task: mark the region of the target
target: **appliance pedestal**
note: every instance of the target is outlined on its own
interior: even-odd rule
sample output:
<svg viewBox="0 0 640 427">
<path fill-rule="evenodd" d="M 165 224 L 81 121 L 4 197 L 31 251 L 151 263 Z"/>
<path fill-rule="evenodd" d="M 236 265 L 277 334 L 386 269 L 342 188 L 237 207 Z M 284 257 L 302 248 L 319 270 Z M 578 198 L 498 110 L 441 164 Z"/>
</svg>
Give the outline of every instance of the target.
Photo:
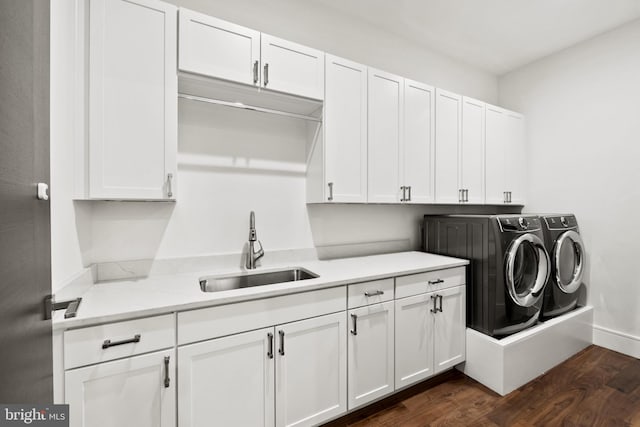
<svg viewBox="0 0 640 427">
<path fill-rule="evenodd" d="M 469 328 L 466 331 L 466 362 L 461 364 L 457 368 L 470 377 L 503 396 L 541 375 L 578 352 L 592 344 L 593 307 L 585 306 L 522 331 L 499 340 Z"/>
</svg>

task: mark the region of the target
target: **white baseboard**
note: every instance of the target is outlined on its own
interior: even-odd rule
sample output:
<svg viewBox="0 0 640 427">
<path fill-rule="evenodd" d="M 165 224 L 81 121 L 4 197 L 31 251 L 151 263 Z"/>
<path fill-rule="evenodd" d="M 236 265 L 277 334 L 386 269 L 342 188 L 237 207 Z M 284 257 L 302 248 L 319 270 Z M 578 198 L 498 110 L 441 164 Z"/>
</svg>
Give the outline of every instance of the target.
<svg viewBox="0 0 640 427">
<path fill-rule="evenodd" d="M 631 356 L 636 358 L 640 358 L 640 337 L 603 327 L 598 325 L 593 325 L 593 343 L 599 346 Z"/>
</svg>

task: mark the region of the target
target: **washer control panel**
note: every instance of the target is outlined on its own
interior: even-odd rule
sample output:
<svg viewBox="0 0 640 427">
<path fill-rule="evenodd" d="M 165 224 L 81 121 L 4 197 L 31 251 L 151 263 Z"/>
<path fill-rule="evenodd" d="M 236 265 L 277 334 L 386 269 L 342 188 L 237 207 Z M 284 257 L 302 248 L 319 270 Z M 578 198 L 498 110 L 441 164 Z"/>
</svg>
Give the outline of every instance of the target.
<svg viewBox="0 0 640 427">
<path fill-rule="evenodd" d="M 547 216 L 543 217 L 549 230 L 555 230 L 570 229 L 577 228 L 577 221 L 574 215 L 555 215 L 553 216 Z"/>
<path fill-rule="evenodd" d="M 539 230 L 541 226 L 540 219 L 535 216 L 502 216 L 498 218 L 502 231 L 514 231 L 521 232 L 534 231 Z"/>
</svg>

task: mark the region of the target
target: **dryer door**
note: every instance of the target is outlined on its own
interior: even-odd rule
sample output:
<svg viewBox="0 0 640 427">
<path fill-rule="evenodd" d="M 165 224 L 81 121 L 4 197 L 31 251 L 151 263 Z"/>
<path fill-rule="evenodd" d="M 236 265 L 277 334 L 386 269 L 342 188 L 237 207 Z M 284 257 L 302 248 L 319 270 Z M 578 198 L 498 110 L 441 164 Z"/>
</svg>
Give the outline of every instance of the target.
<svg viewBox="0 0 640 427">
<path fill-rule="evenodd" d="M 569 293 L 573 293 L 578 289 L 581 283 L 584 272 L 584 247 L 583 242 L 580 236 L 576 231 L 571 230 L 562 234 L 556 241 L 553 251 L 553 261 L 555 281 L 562 292 Z"/>
<path fill-rule="evenodd" d="M 550 274 L 550 260 L 543 243 L 541 239 L 535 235 L 526 233 L 514 240 L 509 247 L 506 258 L 506 268 L 505 272 L 507 289 L 513 301 L 518 305 L 524 307 L 529 307 L 535 304 L 541 296 L 542 292 Z"/>
</svg>

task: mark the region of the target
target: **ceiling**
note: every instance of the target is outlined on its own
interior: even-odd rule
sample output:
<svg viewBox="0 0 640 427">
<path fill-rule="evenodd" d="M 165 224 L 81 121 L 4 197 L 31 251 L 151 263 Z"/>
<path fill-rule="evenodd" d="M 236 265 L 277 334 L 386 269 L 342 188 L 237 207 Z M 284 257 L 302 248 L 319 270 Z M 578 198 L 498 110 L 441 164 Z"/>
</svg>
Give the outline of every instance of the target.
<svg viewBox="0 0 640 427">
<path fill-rule="evenodd" d="M 409 40 L 495 74 L 501 75 L 533 61 L 631 21 L 640 18 L 640 0 L 311 0 L 336 11 L 364 21 Z"/>
</svg>

